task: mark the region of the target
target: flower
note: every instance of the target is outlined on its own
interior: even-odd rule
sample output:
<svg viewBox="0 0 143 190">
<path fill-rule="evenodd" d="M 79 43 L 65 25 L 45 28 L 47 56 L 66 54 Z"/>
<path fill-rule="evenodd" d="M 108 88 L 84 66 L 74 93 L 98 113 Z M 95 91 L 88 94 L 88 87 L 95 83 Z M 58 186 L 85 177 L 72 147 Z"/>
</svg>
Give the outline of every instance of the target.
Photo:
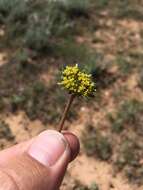
<svg viewBox="0 0 143 190">
<path fill-rule="evenodd" d="M 88 97 L 93 95 L 96 90 L 95 89 L 95 84 L 92 80 L 92 78 L 91 74 L 88 74 L 83 71 L 79 69 L 78 64 L 74 65 L 76 66 L 66 66 L 62 73 L 62 79 L 60 83 L 58 83 L 70 92 L 68 93 L 74 94 L 80 96 Z"/>
</svg>

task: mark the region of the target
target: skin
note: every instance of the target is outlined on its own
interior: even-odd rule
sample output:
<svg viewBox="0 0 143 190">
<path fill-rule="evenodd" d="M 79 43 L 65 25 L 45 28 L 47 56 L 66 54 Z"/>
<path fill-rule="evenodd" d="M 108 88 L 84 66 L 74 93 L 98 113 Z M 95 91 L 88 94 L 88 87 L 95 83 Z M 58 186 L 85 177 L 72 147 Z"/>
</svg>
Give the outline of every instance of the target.
<svg viewBox="0 0 143 190">
<path fill-rule="evenodd" d="M 66 171 L 68 165 L 71 161 L 75 159 L 78 154 L 79 150 L 79 142 L 76 136 L 68 132 L 64 132 L 62 134 L 53 130 L 47 130 L 36 137 L 26 142 L 22 143 L 0 152 L 0 190 L 58 190 L 60 186 Z"/>
</svg>

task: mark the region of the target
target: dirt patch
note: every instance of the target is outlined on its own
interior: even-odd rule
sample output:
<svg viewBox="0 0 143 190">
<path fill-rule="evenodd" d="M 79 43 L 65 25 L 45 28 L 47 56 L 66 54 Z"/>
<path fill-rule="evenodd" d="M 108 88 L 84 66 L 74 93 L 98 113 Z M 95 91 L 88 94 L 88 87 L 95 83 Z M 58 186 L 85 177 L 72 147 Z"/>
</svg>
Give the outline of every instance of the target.
<svg viewBox="0 0 143 190">
<path fill-rule="evenodd" d="M 18 143 L 22 142 L 23 141 L 27 140 L 32 137 L 35 136 L 45 129 L 45 126 L 38 120 L 33 121 L 33 122 L 29 120 L 27 116 L 26 116 L 24 112 L 20 112 L 15 115 L 13 115 L 11 114 L 5 117 L 2 118 L 5 120 L 5 121 L 9 126 L 12 132 L 15 137 L 15 141 Z"/>
<path fill-rule="evenodd" d="M 132 186 L 128 184 L 128 182 L 124 177 L 122 174 L 115 174 L 112 167 L 109 163 L 99 161 L 92 158 L 89 158 L 84 155 L 80 155 L 76 161 L 72 164 L 69 170 L 73 179 L 76 175 L 76 179 L 77 179 L 83 183 L 81 184 L 89 185 L 94 182 L 98 182 L 99 188 L 102 190 L 122 190 L 120 189 L 129 190 L 138 190 L 140 189 L 136 187 L 132 187 Z"/>
</svg>

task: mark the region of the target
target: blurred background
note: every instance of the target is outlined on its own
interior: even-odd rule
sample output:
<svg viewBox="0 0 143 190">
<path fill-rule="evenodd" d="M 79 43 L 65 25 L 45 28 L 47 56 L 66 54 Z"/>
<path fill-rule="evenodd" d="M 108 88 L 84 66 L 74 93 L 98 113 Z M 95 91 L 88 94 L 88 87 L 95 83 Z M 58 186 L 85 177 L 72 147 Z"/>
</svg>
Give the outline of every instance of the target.
<svg viewBox="0 0 143 190">
<path fill-rule="evenodd" d="M 0 0 L 0 148 L 2 149 L 28 139 L 46 129 L 57 129 L 58 124 L 65 105 L 69 97 L 68 94 L 57 85 L 61 71 L 65 65 L 72 65 L 79 62 L 80 67 L 85 69 L 92 74 L 93 79 L 96 83 L 97 92 L 94 98 L 88 99 L 77 98 L 73 104 L 64 127 L 78 136 L 81 142 L 81 150 L 79 156 L 69 168 L 61 189 L 63 190 L 143 190 L 143 79 L 143 0 L 29 0 Z"/>
</svg>

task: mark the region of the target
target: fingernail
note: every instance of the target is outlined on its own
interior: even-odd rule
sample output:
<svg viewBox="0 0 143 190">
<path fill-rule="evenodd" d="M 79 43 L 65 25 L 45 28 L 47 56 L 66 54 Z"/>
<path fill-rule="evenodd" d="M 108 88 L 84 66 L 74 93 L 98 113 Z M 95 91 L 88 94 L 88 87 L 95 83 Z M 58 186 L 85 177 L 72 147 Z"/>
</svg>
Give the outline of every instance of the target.
<svg viewBox="0 0 143 190">
<path fill-rule="evenodd" d="M 65 151 L 67 146 L 67 143 L 63 135 L 56 131 L 52 130 L 48 130 L 40 134 L 34 141 L 30 147 L 28 153 L 31 157 L 38 161 L 42 164 L 48 167 L 51 166 L 52 166 L 58 161 Z"/>
</svg>

